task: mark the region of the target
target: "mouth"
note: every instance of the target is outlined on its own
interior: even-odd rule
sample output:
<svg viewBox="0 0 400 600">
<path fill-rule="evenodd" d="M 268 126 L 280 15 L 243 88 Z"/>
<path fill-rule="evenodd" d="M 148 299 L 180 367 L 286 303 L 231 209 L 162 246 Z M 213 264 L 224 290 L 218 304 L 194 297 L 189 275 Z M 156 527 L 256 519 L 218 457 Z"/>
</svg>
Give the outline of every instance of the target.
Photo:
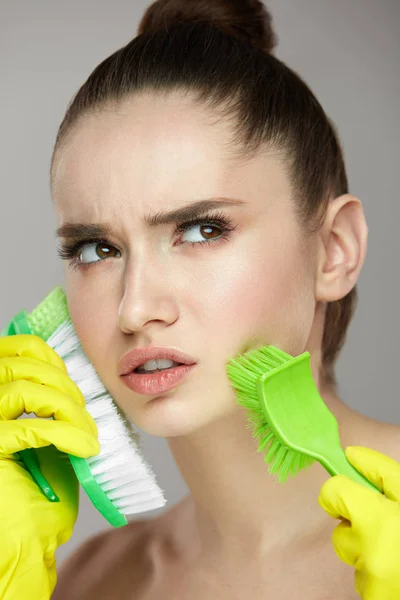
<svg viewBox="0 0 400 600">
<path fill-rule="evenodd" d="M 121 376 L 122 383 L 137 393 L 151 396 L 166 391 L 175 387 L 186 379 L 193 371 L 196 366 L 196 364 L 179 364 L 163 370 L 157 369 L 153 371 L 147 372 L 140 367 L 129 373 Z"/>
<path fill-rule="evenodd" d="M 156 361 L 151 361 L 155 364 L 153 369 L 149 368 L 144 368 L 144 364 L 140 365 L 132 371 L 139 374 L 152 374 L 157 372 L 161 372 L 168 369 L 169 370 L 176 367 L 182 366 L 184 363 L 168 360 L 164 360 L 160 359 Z M 149 362 L 148 366 L 152 366 Z"/>
<path fill-rule="evenodd" d="M 123 356 L 119 362 L 119 374 L 123 376 L 134 372 L 141 366 L 149 367 L 148 371 L 165 368 L 178 365 L 192 365 L 196 363 L 196 359 L 177 349 L 164 346 L 149 346 L 147 347 L 134 349 Z M 149 365 L 147 361 L 152 361 Z"/>
</svg>

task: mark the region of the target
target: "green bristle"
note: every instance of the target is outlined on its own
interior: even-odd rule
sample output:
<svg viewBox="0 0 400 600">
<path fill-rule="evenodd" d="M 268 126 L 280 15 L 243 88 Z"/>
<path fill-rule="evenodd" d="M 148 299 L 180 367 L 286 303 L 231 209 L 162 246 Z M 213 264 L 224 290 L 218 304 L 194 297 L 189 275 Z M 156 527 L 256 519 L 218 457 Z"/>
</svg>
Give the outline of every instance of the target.
<svg viewBox="0 0 400 600">
<path fill-rule="evenodd" d="M 66 296 L 62 287 L 58 286 L 27 316 L 28 323 L 32 331 L 44 340 L 48 340 L 61 324 L 69 318 L 69 314 Z"/>
<path fill-rule="evenodd" d="M 260 404 L 257 394 L 257 381 L 266 373 L 292 359 L 292 356 L 273 346 L 265 346 L 230 360 L 227 366 L 227 372 L 231 382 L 237 393 L 237 403 L 247 410 L 248 427 L 253 428 L 252 437 L 260 442 L 256 452 L 266 452 L 264 458 L 271 474 L 276 475 L 278 480 L 283 484 L 289 476 L 294 476 L 303 469 L 313 464 L 314 458 L 286 447 L 270 428 Z"/>
</svg>

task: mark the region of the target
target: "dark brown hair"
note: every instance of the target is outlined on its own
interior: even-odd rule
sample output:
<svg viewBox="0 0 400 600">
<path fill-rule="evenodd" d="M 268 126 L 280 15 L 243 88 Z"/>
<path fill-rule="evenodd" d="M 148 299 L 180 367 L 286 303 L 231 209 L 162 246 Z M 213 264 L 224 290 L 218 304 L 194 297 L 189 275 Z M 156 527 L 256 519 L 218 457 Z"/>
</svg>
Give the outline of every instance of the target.
<svg viewBox="0 0 400 600">
<path fill-rule="evenodd" d="M 297 74 L 273 55 L 277 41 L 271 25 L 271 17 L 260 0 L 158 0 L 147 9 L 139 25 L 137 37 L 99 64 L 73 98 L 59 129 L 52 159 L 52 173 L 56 156 L 79 120 L 87 114 L 109 108 L 141 91 L 153 91 L 159 95 L 179 90 L 191 93 L 195 99 L 222 117 L 230 119 L 234 127 L 232 149 L 238 157 L 251 158 L 262 146 L 271 147 L 280 152 L 291 177 L 295 212 L 306 236 L 315 233 L 322 223 L 329 200 L 348 192 L 348 184 L 341 147 L 334 127 L 310 89 Z M 345 340 L 347 329 L 356 305 L 357 291 L 356 285 L 346 297 L 327 304 L 322 346 L 322 376 L 328 385 L 335 386 L 334 364 Z"/>
</svg>

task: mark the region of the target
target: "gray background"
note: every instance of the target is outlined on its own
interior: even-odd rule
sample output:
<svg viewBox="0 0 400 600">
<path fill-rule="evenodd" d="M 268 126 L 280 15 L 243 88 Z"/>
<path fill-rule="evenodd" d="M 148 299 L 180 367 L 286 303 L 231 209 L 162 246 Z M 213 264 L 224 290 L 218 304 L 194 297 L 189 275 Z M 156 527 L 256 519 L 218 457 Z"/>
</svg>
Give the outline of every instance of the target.
<svg viewBox="0 0 400 600">
<path fill-rule="evenodd" d="M 269 0 L 269 5 L 279 39 L 277 55 L 298 72 L 311 87 L 338 128 L 344 148 L 352 193 L 362 198 L 369 227 L 369 241 L 367 258 L 359 280 L 360 301 L 338 368 L 341 395 L 350 406 L 371 417 L 400 424 L 400 406 L 397 381 L 399 320 L 398 260 L 399 255 L 398 220 L 400 213 L 398 201 L 399 128 L 400 0 Z M 0 72 L 1 266 L 0 329 L 22 308 L 32 310 L 53 287 L 64 282 L 62 267 L 55 250 L 55 220 L 50 198 L 48 176 L 50 157 L 57 130 L 69 100 L 97 64 L 136 35 L 138 22 L 149 2 L 143 0 L 127 1 L 71 0 L 67 3 L 53 0 L 0 0 Z M 165 440 L 143 435 L 145 456 L 152 465 L 168 499 L 167 510 L 188 492 L 172 459 Z M 71 540 L 57 551 L 59 565 L 86 537 L 109 527 L 82 493 L 80 514 Z"/>
</svg>

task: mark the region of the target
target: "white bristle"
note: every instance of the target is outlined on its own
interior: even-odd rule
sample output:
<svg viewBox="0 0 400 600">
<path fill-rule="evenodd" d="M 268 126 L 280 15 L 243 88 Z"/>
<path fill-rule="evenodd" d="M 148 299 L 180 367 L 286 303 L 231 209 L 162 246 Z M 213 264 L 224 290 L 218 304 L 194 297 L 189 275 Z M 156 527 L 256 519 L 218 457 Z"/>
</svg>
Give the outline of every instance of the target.
<svg viewBox="0 0 400 600">
<path fill-rule="evenodd" d="M 153 471 L 143 458 L 139 445 L 139 433 L 133 431 L 130 422 L 122 417 L 114 401 L 106 389 L 93 366 L 85 355 L 72 323 L 69 317 L 46 342 L 63 359 L 70 377 L 79 388 L 84 396 L 87 410 L 97 424 L 101 450 L 99 454 L 86 460 L 93 476 L 116 508 L 125 515 L 141 513 L 163 507 L 166 503 L 163 492 L 158 485 Z"/>
</svg>

